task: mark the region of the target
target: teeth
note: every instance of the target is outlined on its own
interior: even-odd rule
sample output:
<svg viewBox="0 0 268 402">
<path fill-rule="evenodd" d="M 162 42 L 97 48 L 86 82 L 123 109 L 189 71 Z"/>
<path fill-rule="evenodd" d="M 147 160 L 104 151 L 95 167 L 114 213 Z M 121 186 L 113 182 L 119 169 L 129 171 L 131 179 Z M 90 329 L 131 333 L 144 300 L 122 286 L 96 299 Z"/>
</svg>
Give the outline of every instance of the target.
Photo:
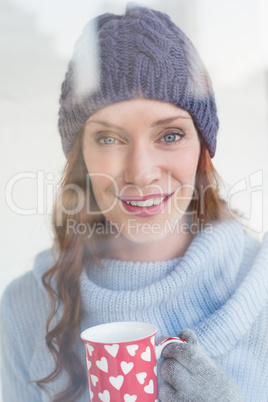
<svg viewBox="0 0 268 402">
<path fill-rule="evenodd" d="M 154 205 L 158 205 L 163 201 L 165 197 L 161 198 L 155 198 L 154 201 Z"/>
<path fill-rule="evenodd" d="M 159 198 L 149 199 L 145 201 L 125 201 L 129 204 L 134 206 L 143 207 L 150 207 L 154 205 L 158 205 L 163 201 L 165 197 L 161 197 L 163 198 Z"/>
<path fill-rule="evenodd" d="M 149 199 L 145 201 L 141 201 L 137 202 L 137 206 L 142 207 L 149 207 L 154 205 L 153 199 Z"/>
<path fill-rule="evenodd" d="M 133 201 L 132 202 L 128 201 L 126 201 L 127 203 L 133 205 L 133 206 L 137 206 L 137 202 Z"/>
</svg>

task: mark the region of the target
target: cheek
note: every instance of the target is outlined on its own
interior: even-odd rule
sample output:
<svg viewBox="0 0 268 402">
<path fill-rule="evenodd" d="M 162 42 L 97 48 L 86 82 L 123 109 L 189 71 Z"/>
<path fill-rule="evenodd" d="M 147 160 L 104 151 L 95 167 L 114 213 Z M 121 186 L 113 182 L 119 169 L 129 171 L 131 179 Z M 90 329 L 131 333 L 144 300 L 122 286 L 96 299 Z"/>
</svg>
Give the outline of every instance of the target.
<svg viewBox="0 0 268 402">
<path fill-rule="evenodd" d="M 175 171 L 173 168 L 173 177 L 177 182 L 177 190 L 174 195 L 173 199 L 177 212 L 184 213 L 192 199 L 195 195 L 195 181 L 199 155 L 198 148 L 196 151 L 186 152 L 177 159 L 176 167 Z"/>
<path fill-rule="evenodd" d="M 195 183 L 195 178 L 198 164 L 199 154 L 198 152 L 189 152 L 176 158 L 176 160 L 172 161 L 171 165 L 172 167 L 171 171 L 173 172 L 172 176 L 176 178 L 182 185 L 193 184 Z"/>
<path fill-rule="evenodd" d="M 106 159 L 96 154 L 91 154 L 88 157 L 86 153 L 84 156 L 85 163 L 89 174 L 93 173 L 97 173 L 104 172 L 108 169 L 106 167 L 107 161 Z"/>
<path fill-rule="evenodd" d="M 88 155 L 84 154 L 84 158 L 88 173 L 91 175 L 92 173 L 101 175 L 102 174 L 103 176 L 107 175 L 107 177 L 112 178 L 112 177 L 116 178 L 119 173 L 122 169 L 122 161 L 120 156 L 115 156 L 112 152 L 108 152 L 104 153 L 95 152 L 95 153 Z"/>
<path fill-rule="evenodd" d="M 106 193 L 107 195 L 112 194 L 118 194 L 118 186 L 114 178 L 110 174 L 103 172 L 93 172 L 89 174 L 91 186 L 91 187 L 96 198 L 97 197 L 103 197 Z"/>
<path fill-rule="evenodd" d="M 104 215 L 107 214 L 113 210 L 117 204 L 118 200 L 114 195 L 118 192 L 117 185 L 113 178 L 108 175 L 104 173 L 92 173 L 90 179 L 90 191 L 93 195 L 99 209 Z"/>
</svg>

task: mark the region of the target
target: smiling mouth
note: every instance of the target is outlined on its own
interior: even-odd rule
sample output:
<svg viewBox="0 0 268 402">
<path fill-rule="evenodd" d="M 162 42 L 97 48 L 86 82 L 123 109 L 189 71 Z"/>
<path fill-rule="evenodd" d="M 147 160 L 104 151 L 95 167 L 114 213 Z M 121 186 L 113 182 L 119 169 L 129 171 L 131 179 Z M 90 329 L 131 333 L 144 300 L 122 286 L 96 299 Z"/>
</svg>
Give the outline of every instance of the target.
<svg viewBox="0 0 268 402">
<path fill-rule="evenodd" d="M 159 205 L 164 201 L 164 199 L 168 197 L 168 196 L 164 197 L 158 198 L 153 198 L 142 201 L 129 201 L 125 200 L 124 202 L 125 202 L 130 205 L 136 206 L 142 208 L 146 208 Z"/>
<path fill-rule="evenodd" d="M 141 197 L 140 196 L 124 197 L 118 197 L 124 206 L 125 210 L 131 214 L 141 217 L 145 218 L 151 216 L 159 214 L 163 209 L 167 203 L 169 199 L 173 194 L 173 193 L 169 194 L 154 194 Z"/>
</svg>

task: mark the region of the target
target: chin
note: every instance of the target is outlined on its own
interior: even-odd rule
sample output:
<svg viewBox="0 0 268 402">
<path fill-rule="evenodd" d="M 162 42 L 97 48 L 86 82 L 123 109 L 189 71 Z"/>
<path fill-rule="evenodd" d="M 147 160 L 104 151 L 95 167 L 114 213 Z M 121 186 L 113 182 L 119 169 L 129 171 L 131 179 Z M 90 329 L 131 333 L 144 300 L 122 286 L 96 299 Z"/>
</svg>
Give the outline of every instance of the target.
<svg viewBox="0 0 268 402">
<path fill-rule="evenodd" d="M 148 221 L 140 222 L 133 219 L 129 219 L 127 226 L 125 226 L 121 234 L 127 239 L 135 243 L 139 244 L 154 243 L 159 241 L 163 239 L 167 236 L 169 232 L 166 226 L 159 223 L 149 223 Z"/>
<path fill-rule="evenodd" d="M 150 244 L 158 242 L 165 238 L 166 236 L 163 232 L 163 234 L 154 235 L 156 234 L 148 235 L 142 235 L 131 233 L 130 235 L 129 233 L 127 234 L 123 233 L 123 236 L 128 240 L 138 245 L 146 244 Z"/>
</svg>

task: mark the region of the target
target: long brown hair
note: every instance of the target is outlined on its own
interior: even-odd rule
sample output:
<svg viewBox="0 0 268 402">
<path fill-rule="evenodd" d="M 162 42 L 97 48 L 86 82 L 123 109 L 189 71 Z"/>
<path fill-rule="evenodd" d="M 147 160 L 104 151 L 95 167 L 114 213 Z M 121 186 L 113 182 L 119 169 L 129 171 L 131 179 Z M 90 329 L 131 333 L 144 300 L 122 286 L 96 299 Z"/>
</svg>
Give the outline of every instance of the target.
<svg viewBox="0 0 268 402">
<path fill-rule="evenodd" d="M 53 397 L 52 402 L 75 402 L 85 391 L 87 384 L 86 370 L 74 351 L 74 346 L 78 339 L 82 313 L 80 288 L 79 284 L 80 276 L 85 265 L 96 254 L 93 245 L 89 246 L 84 237 L 67 230 L 68 219 L 73 219 L 76 224 L 90 222 L 104 222 L 104 218 L 101 214 L 93 216 L 86 212 L 86 203 L 75 213 L 79 200 L 78 187 L 86 197 L 87 187 L 87 171 L 82 152 L 82 141 L 83 133 L 80 132 L 69 154 L 63 174 L 60 193 L 54 205 L 53 218 L 53 224 L 55 235 L 55 243 L 58 255 L 57 261 L 43 276 L 43 283 L 50 297 L 51 309 L 47 322 L 46 343 L 55 360 L 55 368 L 51 374 L 35 383 L 46 392 L 46 384 L 58 378 L 63 370 L 67 372 L 69 379 L 68 387 Z M 190 205 L 191 211 L 196 211 L 191 219 L 198 224 L 216 221 L 222 218 L 226 209 L 225 203 L 219 195 L 219 178 L 210 158 L 208 151 L 201 138 L 201 148 L 196 177 L 196 192 L 200 195 L 191 201 Z M 63 313 L 61 318 L 55 326 L 51 328 L 51 322 L 56 316 L 60 303 L 63 307 Z M 98 209 L 94 197 L 91 191 L 89 199 L 92 208 Z M 51 283 L 56 280 L 56 290 Z M 75 211 L 69 214 L 71 210 Z"/>
</svg>

